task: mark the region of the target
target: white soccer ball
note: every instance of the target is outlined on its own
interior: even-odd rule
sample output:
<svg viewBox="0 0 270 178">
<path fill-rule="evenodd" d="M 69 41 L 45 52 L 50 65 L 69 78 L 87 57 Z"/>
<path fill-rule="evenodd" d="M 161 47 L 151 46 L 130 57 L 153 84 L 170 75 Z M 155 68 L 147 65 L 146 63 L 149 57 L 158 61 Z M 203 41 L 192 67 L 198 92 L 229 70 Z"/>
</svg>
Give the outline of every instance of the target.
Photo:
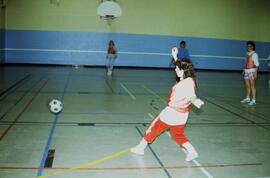
<svg viewBox="0 0 270 178">
<path fill-rule="evenodd" d="M 62 111 L 63 107 L 63 105 L 61 101 L 56 99 L 53 99 L 53 100 L 49 102 L 49 108 L 52 113 L 56 114 Z"/>
</svg>

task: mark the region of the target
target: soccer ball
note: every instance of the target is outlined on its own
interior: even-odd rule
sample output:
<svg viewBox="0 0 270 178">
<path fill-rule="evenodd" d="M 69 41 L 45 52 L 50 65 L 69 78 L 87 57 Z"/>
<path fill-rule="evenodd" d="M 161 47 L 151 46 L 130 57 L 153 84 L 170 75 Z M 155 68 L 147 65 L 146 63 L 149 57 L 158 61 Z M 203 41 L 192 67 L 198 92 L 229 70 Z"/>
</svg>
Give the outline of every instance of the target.
<svg viewBox="0 0 270 178">
<path fill-rule="evenodd" d="M 49 104 L 49 108 L 52 113 L 56 114 L 62 111 L 63 107 L 63 106 L 62 102 L 56 99 L 54 99 L 50 101 Z"/>
</svg>

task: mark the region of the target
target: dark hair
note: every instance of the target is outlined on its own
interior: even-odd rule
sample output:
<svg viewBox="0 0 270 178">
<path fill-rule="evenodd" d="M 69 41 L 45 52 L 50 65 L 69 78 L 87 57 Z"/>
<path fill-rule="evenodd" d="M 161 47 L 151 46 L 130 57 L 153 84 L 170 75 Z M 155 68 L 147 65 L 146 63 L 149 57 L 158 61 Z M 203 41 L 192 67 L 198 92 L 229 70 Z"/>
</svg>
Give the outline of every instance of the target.
<svg viewBox="0 0 270 178">
<path fill-rule="evenodd" d="M 193 65 L 190 59 L 184 58 L 183 58 L 180 60 L 175 62 L 175 65 L 179 67 L 179 69 L 185 70 L 184 71 L 184 79 L 190 77 L 192 78 L 194 82 L 196 87 L 197 87 L 196 77 L 195 74 L 195 70 Z"/>
<path fill-rule="evenodd" d="M 111 40 L 109 42 L 109 46 L 111 43 L 114 47 L 115 46 L 114 42 L 115 41 Z"/>
<path fill-rule="evenodd" d="M 254 52 L 255 50 L 255 43 L 252 41 L 248 41 L 246 45 L 249 46 L 247 45 L 252 45 L 253 47 Z"/>
<path fill-rule="evenodd" d="M 180 44 L 180 45 L 184 44 L 182 45 L 186 45 L 186 42 L 185 41 L 181 41 Z"/>
</svg>

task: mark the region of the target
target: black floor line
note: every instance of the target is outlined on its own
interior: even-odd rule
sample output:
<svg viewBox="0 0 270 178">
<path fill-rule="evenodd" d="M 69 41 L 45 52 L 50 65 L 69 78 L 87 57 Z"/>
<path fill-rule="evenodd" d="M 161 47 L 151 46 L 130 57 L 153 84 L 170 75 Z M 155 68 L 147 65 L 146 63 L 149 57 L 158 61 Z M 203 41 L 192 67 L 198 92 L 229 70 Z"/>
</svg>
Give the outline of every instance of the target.
<svg viewBox="0 0 270 178">
<path fill-rule="evenodd" d="M 82 94 L 86 95 L 97 94 L 112 95 L 112 92 L 105 92 L 89 91 L 67 91 L 66 94 Z M 41 94 L 60 94 L 62 93 L 61 91 L 57 92 L 59 91 L 42 91 Z M 142 93 L 137 92 L 139 93 L 133 92 L 133 94 L 141 96 L 147 96 L 152 95 L 144 92 Z M 118 91 L 120 92 L 116 92 L 114 91 L 113 95 L 129 95 L 125 93 Z M 21 91 L 17 91 L 16 93 L 22 92 L 26 92 L 23 90 L 19 90 Z M 161 94 L 164 95 L 166 94 Z"/>
<path fill-rule="evenodd" d="M 263 128 L 268 131 L 270 131 L 270 128 L 266 127 L 265 126 L 260 124 L 261 123 L 257 123 L 241 115 L 226 108 L 216 103 L 211 101 L 205 97 L 201 97 L 205 99 L 204 100 L 224 110 L 234 115 L 239 117 L 240 118 L 245 120 L 253 124 L 258 126 L 259 127 Z"/>
<path fill-rule="evenodd" d="M 18 114 L 12 122 L 0 135 L 0 141 L 6 136 L 11 129 L 15 126 L 17 121 L 21 118 L 22 114 L 26 111 L 33 102 L 38 95 L 39 93 L 44 87 L 47 83 L 49 79 L 47 79 L 38 90 L 35 94 L 27 103 L 23 108 Z"/>
<path fill-rule="evenodd" d="M 0 98 L 2 96 L 10 90 L 25 80 L 32 75 L 30 74 L 27 75 L 21 79 L 16 82 L 12 85 L 0 93 Z"/>
<path fill-rule="evenodd" d="M 112 93 L 115 93 L 112 87 L 108 81 L 108 79 L 105 79 L 105 82 L 110 90 L 111 90 Z"/>
<path fill-rule="evenodd" d="M 104 126 L 113 125 L 117 126 L 121 125 L 126 126 L 133 126 L 131 127 L 138 126 L 146 126 L 150 124 L 151 123 L 142 123 L 144 122 L 137 123 L 105 123 L 91 122 L 87 123 L 83 122 L 58 122 L 55 124 L 60 126 L 62 125 L 71 126 L 69 125 L 76 126 Z M 30 126 L 37 125 L 42 125 L 42 124 L 46 125 L 50 125 L 54 122 L 50 122 L 34 121 L 19 121 L 15 123 L 17 124 L 24 125 L 32 125 Z M 7 125 L 13 122 L 11 121 L 0 121 L 0 125 Z"/>
<path fill-rule="evenodd" d="M 25 93 L 17 100 L 15 104 L 14 104 L 0 117 L 0 121 L 4 119 L 3 118 L 17 105 L 30 91 L 43 79 L 41 78 L 40 80 L 35 83 L 34 84 L 31 88 L 30 86 L 30 88 L 27 92 L 23 92 Z"/>
<path fill-rule="evenodd" d="M 48 154 L 46 158 L 44 168 L 52 168 L 53 162 L 54 161 L 55 149 L 50 149 L 48 152 Z"/>
<path fill-rule="evenodd" d="M 270 118 L 258 112 L 254 111 L 253 113 L 247 112 L 250 114 L 252 114 L 266 121 L 270 121 Z M 235 104 L 230 104 L 232 105 L 236 108 L 240 110 L 241 111 L 245 112 L 242 108 L 238 107 L 240 106 Z M 213 98 L 218 97 L 220 96 L 216 96 L 208 94 L 207 95 Z M 229 103 L 225 101 L 221 101 L 227 104 L 229 104 Z M 251 106 L 246 106 L 249 107 Z M 253 107 L 252 105 L 251 107 Z"/>
<path fill-rule="evenodd" d="M 104 92 L 88 91 L 67 91 L 66 94 L 82 94 L 86 95 L 95 94 L 99 94 L 112 95 L 112 93 L 110 92 Z M 41 94 L 62 94 L 62 92 L 60 91 L 42 91 Z M 21 91 L 16 91 L 16 93 L 23 93 L 26 91 L 24 90 L 19 90 Z M 122 95 L 124 94 L 119 92 L 117 93 L 113 93 L 116 95 Z"/>
<path fill-rule="evenodd" d="M 266 121 L 270 121 L 270 118 L 269 118 L 264 115 L 260 113 L 256 112 L 250 113 L 252 112 L 246 111 L 250 114 L 252 114 L 257 117 L 261 119 Z M 230 104 L 232 105 L 239 110 L 243 112 L 247 112 L 241 109 L 243 108 L 241 108 L 235 104 Z M 253 106 L 246 106 L 249 107 L 255 107 Z M 224 103 L 229 104 L 227 102 Z"/>
<path fill-rule="evenodd" d="M 8 96 L 15 93 L 19 93 L 18 90 L 20 87 L 26 83 L 28 82 L 26 81 L 31 79 L 30 78 L 29 76 L 28 78 L 19 84 L 15 87 L 10 90 L 9 89 L 9 93 L 0 98 L 0 102 L 1 101 L 5 100 Z"/>
<path fill-rule="evenodd" d="M 159 163 L 160 165 L 161 166 L 168 177 L 168 178 L 172 178 L 172 177 L 168 171 L 165 167 L 164 165 L 157 155 L 152 148 L 151 145 L 148 144 L 148 146 L 152 153 L 155 157 Z M 138 127 L 136 127 L 137 130 L 142 137 L 143 137 L 143 135 L 141 131 L 140 131 Z"/>
<path fill-rule="evenodd" d="M 117 122 L 119 123 L 111 122 L 106 122 L 108 123 L 100 122 L 57 122 L 57 125 L 60 126 L 113 126 L 132 126 L 130 127 L 138 126 L 145 127 L 149 125 L 151 123 L 149 122 L 143 122 L 125 123 Z M 227 126 L 234 127 L 241 127 L 239 126 L 245 127 L 256 126 L 255 124 L 251 123 L 246 123 L 234 122 L 236 123 L 230 122 L 224 123 L 189 123 L 185 126 L 190 127 L 197 127 L 195 126 L 204 127 L 229 127 Z M 18 125 L 32 126 L 36 126 L 34 125 L 38 126 L 50 125 L 54 122 L 36 121 L 19 121 L 15 123 Z M 13 122 L 11 121 L 0 121 L 0 125 L 7 125 L 9 124 Z M 269 121 L 268 123 L 258 123 L 258 124 L 270 126 L 270 125 Z"/>
<path fill-rule="evenodd" d="M 237 97 L 234 96 L 231 96 L 217 95 L 210 94 L 206 92 L 203 93 L 207 93 L 207 95 L 214 97 L 220 98 L 224 100 L 227 99 L 225 100 L 231 99 L 229 100 L 233 100 Z M 256 100 L 259 101 L 260 104 L 269 105 L 270 103 L 270 102 L 263 101 L 261 100 Z M 239 103 L 241 99 L 242 99 L 244 98 L 239 98 Z"/>
</svg>

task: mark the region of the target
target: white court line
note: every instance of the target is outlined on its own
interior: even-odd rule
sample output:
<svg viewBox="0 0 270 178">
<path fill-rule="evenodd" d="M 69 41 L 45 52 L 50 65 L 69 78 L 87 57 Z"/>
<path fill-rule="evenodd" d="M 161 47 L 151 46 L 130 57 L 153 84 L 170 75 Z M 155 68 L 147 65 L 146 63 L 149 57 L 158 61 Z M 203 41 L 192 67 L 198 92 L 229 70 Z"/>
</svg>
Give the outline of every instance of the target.
<svg viewBox="0 0 270 178">
<path fill-rule="evenodd" d="M 192 160 L 193 163 L 197 166 L 198 166 L 199 169 L 209 178 L 213 178 L 213 176 L 204 168 L 202 166 L 197 160 Z M 169 132 L 167 130 L 166 133 L 171 139 L 171 136 Z M 180 149 L 186 154 L 187 154 L 186 150 L 184 149 Z"/>
<path fill-rule="evenodd" d="M 126 91 L 133 100 L 136 100 L 136 98 L 124 85 L 120 82 L 121 87 Z"/>
<path fill-rule="evenodd" d="M 154 119 L 154 116 L 150 113 L 148 113 L 148 116 L 152 119 Z"/>
<path fill-rule="evenodd" d="M 5 49 L 0 49 L 0 50 L 11 51 L 33 51 L 50 52 L 63 52 L 80 53 L 102 53 L 106 54 L 108 52 L 106 51 L 88 50 L 81 50 L 63 49 L 42 49 L 34 48 L 36 49 L 28 48 L 29 49 L 23 48 L 3 48 Z M 137 55 L 150 55 L 167 56 L 171 56 L 171 53 L 159 53 L 141 52 L 123 51 L 118 51 L 119 54 Z M 237 59 L 237 60 L 241 59 L 245 59 L 245 57 L 229 56 L 224 56 L 206 55 L 189 55 L 192 57 L 212 58 L 220 58 L 225 59 L 223 58 L 230 59 Z M 268 60 L 265 58 L 259 58 L 259 60 Z"/>
<path fill-rule="evenodd" d="M 154 116 L 150 113 L 148 113 L 148 116 L 152 119 L 144 119 L 147 120 L 153 120 L 154 118 Z"/>
<path fill-rule="evenodd" d="M 107 51 L 102 51 L 86 50 L 76 50 L 60 49 L 27 49 L 19 48 L 21 49 L 17 48 L 5 48 L 6 51 L 33 51 L 48 52 L 61 52 L 76 53 L 107 53 Z"/>
</svg>

